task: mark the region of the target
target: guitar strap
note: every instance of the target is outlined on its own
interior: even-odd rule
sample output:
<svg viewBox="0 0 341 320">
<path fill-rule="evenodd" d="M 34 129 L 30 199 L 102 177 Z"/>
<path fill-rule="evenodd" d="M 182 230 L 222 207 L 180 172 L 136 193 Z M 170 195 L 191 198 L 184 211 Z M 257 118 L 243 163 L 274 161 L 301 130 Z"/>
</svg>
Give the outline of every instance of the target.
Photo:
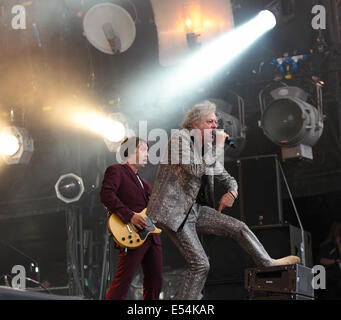
<svg viewBox="0 0 341 320">
<path fill-rule="evenodd" d="M 137 177 L 143 189 L 144 189 L 144 187 L 143 183 L 140 178 L 138 174 L 136 174 Z"/>
<path fill-rule="evenodd" d="M 143 189 L 144 191 L 145 189 L 143 183 L 141 179 L 138 174 L 137 172 L 136 175 Z M 147 193 L 145 191 L 145 195 L 147 199 L 147 204 L 149 201 L 149 197 Z"/>
</svg>

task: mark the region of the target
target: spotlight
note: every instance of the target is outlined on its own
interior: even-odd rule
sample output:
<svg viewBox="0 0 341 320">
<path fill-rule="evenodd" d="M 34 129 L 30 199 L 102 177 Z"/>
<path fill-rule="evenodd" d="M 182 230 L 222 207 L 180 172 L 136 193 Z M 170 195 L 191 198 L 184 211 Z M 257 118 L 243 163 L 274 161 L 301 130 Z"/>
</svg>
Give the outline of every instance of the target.
<svg viewBox="0 0 341 320">
<path fill-rule="evenodd" d="M 194 49 L 198 49 L 214 40 L 218 36 L 234 28 L 232 5 L 230 0 L 211 0 L 207 1 L 193 0 L 190 1 L 186 0 L 151 0 L 152 7 L 157 31 L 159 51 L 159 61 L 162 66 L 166 67 L 179 64 L 187 54 Z"/>
<path fill-rule="evenodd" d="M 79 200 L 82 195 L 84 192 L 84 186 L 82 178 L 72 173 L 71 173 L 60 176 L 56 184 L 55 185 L 55 189 L 57 197 L 61 200 L 66 203 L 71 203 Z"/>
<path fill-rule="evenodd" d="M 258 15 L 259 20 L 261 24 L 265 27 L 269 26 L 269 29 L 273 29 L 276 25 L 277 23 L 277 19 L 274 13 L 269 10 L 262 10 Z"/>
<path fill-rule="evenodd" d="M 293 158 L 313 160 L 312 148 L 321 136 L 323 131 L 323 127 L 322 112 L 307 102 L 308 94 L 298 87 L 281 87 L 270 92 L 273 100 L 266 108 L 262 115 L 261 125 L 265 135 L 274 143 L 282 147 L 282 153 L 283 159 L 289 159 Z"/>
<path fill-rule="evenodd" d="M 20 147 L 19 138 L 11 134 L 7 134 L 9 135 L 5 135 L 1 136 L 0 145 L 0 149 L 2 154 L 10 157 L 17 153 Z"/>
<path fill-rule="evenodd" d="M 8 164 L 25 164 L 29 163 L 33 153 L 34 149 L 34 144 L 33 139 L 29 136 L 28 131 L 24 128 L 13 126 L 9 126 L 2 129 L 0 136 L 0 153 L 4 161 Z"/>
<path fill-rule="evenodd" d="M 110 142 L 114 142 L 113 143 L 122 141 L 124 139 L 125 135 L 125 130 L 126 132 L 124 125 L 120 122 L 116 121 L 112 121 L 111 124 L 110 128 L 104 128 L 106 129 L 103 133 L 104 137 Z"/>
<path fill-rule="evenodd" d="M 85 36 L 92 45 L 102 52 L 108 54 L 118 54 L 127 50 L 134 42 L 136 34 L 136 29 L 134 21 L 128 12 L 120 6 L 110 3 L 101 3 L 91 7 L 85 15 L 83 21 L 83 27 Z"/>
<path fill-rule="evenodd" d="M 134 131 L 130 128 L 129 124 L 126 118 L 123 114 L 119 112 L 114 112 L 116 113 L 111 113 L 108 118 L 111 124 L 111 125 L 108 129 L 108 130 L 107 134 L 104 134 L 104 141 L 106 145 L 110 152 L 116 152 L 120 146 L 125 137 L 130 137 L 135 135 Z"/>
<path fill-rule="evenodd" d="M 129 129 L 127 121 L 125 117 L 122 113 L 113 113 L 108 115 L 104 114 L 100 114 L 96 112 L 81 111 L 77 111 L 72 114 L 73 122 L 84 129 L 89 130 L 103 137 L 103 138 L 109 149 L 110 149 L 114 146 L 119 145 L 123 139 L 127 136 Z"/>
<path fill-rule="evenodd" d="M 191 89 L 204 79 L 208 78 L 229 64 L 263 35 L 275 27 L 276 20 L 273 14 L 269 11 L 261 11 L 257 16 L 235 29 L 224 33 L 199 50 L 188 58 L 181 66 L 172 72 L 165 82 L 164 88 L 168 91 L 162 96 L 166 99 L 178 94 L 182 91 Z"/>
<path fill-rule="evenodd" d="M 275 0 L 265 7 L 263 12 L 268 12 L 272 13 L 277 23 L 278 24 L 282 24 L 287 22 L 294 18 L 295 14 L 295 9 L 296 5 L 295 0 Z M 270 18 L 270 15 L 267 16 Z"/>
</svg>

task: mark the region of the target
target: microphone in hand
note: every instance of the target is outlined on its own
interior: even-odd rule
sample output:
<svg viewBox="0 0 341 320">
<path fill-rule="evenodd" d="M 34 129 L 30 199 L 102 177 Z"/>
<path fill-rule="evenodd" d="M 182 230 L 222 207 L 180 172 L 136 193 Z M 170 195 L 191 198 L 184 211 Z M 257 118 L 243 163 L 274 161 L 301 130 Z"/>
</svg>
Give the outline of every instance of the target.
<svg viewBox="0 0 341 320">
<path fill-rule="evenodd" d="M 233 141 L 228 138 L 225 139 L 225 145 L 226 143 L 229 147 L 233 148 L 236 148 L 234 141 Z M 216 130 L 213 130 L 212 132 L 214 137 L 216 137 Z"/>
</svg>

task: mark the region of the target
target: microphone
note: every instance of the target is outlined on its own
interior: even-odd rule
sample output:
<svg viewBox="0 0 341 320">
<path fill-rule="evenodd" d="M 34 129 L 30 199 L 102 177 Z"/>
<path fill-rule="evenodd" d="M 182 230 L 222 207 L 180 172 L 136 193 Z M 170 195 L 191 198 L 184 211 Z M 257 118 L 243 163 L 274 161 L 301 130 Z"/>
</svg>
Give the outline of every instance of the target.
<svg viewBox="0 0 341 320">
<path fill-rule="evenodd" d="M 231 140 L 226 138 L 225 140 L 225 144 L 226 144 L 230 147 L 235 149 L 236 147 L 234 141 Z M 216 130 L 213 130 L 212 133 L 215 138 L 216 136 Z"/>
</svg>

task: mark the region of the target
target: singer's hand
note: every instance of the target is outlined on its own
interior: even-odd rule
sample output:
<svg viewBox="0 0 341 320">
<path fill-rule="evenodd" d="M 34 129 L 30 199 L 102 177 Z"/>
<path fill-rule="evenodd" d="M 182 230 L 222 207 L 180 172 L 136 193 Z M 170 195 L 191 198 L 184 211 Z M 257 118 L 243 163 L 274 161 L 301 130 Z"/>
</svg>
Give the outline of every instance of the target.
<svg viewBox="0 0 341 320">
<path fill-rule="evenodd" d="M 216 145 L 220 147 L 224 148 L 225 144 L 225 140 L 230 138 L 228 134 L 222 130 L 216 130 Z"/>
<path fill-rule="evenodd" d="M 232 206 L 234 202 L 234 198 L 228 193 L 225 193 L 220 200 L 219 205 L 218 212 L 222 212 L 223 209 L 227 207 L 232 207 Z M 236 198 L 236 194 L 233 190 L 233 194 L 235 195 Z"/>
</svg>

